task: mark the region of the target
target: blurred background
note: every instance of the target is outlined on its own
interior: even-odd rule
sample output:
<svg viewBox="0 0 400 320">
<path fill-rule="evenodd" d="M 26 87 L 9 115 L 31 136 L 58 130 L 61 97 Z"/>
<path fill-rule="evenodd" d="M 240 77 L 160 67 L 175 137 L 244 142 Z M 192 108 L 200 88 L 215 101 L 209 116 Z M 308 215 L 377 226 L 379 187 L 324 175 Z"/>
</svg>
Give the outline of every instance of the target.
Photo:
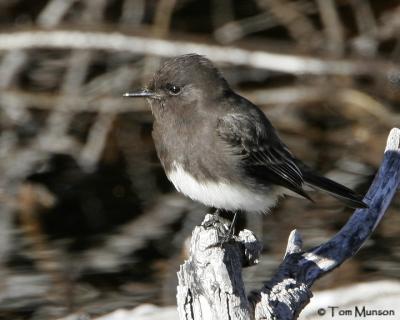
<svg viewBox="0 0 400 320">
<path fill-rule="evenodd" d="M 165 57 L 197 49 L 216 62 L 232 86 L 263 109 L 296 156 L 326 175 L 362 193 L 366 192 L 381 161 L 389 129 L 400 124 L 400 2 L 394 0 L 121 0 L 0 0 L 0 319 L 53 319 L 77 312 L 93 317 L 121 308 L 131 308 L 146 302 L 162 305 L 175 305 L 176 272 L 186 255 L 186 243 L 193 227 L 201 222 L 208 209 L 177 194 L 166 178 L 157 159 L 151 137 L 152 117 L 144 102 L 121 98 L 122 93 L 144 85 Z M 330 197 L 315 193 L 316 204 L 293 198 L 284 199 L 270 215 L 249 215 L 241 218 L 241 225 L 253 230 L 264 243 L 264 252 L 259 265 L 245 270 L 247 288 L 256 288 L 273 274 L 282 259 L 289 233 L 294 227 L 300 231 L 308 248 L 326 241 L 340 229 L 352 212 Z M 381 279 L 400 280 L 400 200 L 395 198 L 388 213 L 362 250 L 340 268 L 316 283 L 315 290 Z M 255 61 L 251 52 L 273 53 L 274 60 Z M 241 48 L 246 58 L 234 54 L 233 48 Z"/>
</svg>

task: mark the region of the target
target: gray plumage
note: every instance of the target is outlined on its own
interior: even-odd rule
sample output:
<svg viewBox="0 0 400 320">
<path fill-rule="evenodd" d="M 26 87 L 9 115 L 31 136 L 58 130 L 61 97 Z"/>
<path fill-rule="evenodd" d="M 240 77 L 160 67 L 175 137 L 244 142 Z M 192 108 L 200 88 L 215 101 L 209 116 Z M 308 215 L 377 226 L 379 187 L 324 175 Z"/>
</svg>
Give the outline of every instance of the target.
<svg viewBox="0 0 400 320">
<path fill-rule="evenodd" d="M 275 198 L 289 190 L 311 200 L 310 195 L 303 189 L 305 185 L 325 191 L 337 198 L 350 207 L 366 207 L 359 196 L 349 189 L 316 173 L 294 156 L 280 139 L 272 125 L 263 112 L 252 103 L 234 92 L 220 73 L 209 60 L 202 56 L 191 54 L 170 59 L 161 67 L 145 90 L 126 95 L 136 97 L 147 97 L 155 118 L 153 132 L 153 136 L 159 158 L 167 174 L 178 190 L 202 202 L 202 196 L 198 197 L 185 188 L 193 188 L 192 184 L 182 183 L 182 172 L 187 173 L 200 183 L 200 187 L 211 182 L 220 185 L 240 186 L 243 190 L 253 192 L 258 198 L 261 194 Z M 178 166 L 181 170 L 178 177 L 171 175 Z M 264 211 L 271 203 L 266 202 Z M 246 210 L 245 204 L 238 208 Z"/>
</svg>

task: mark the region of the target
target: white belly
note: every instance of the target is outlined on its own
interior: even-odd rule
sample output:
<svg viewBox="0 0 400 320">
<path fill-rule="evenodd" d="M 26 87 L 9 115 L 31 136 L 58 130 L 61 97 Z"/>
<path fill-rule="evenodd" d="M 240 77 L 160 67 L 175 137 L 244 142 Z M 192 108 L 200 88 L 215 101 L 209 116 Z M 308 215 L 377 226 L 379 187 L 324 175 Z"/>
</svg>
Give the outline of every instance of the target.
<svg viewBox="0 0 400 320">
<path fill-rule="evenodd" d="M 199 183 L 194 177 L 187 172 L 179 165 L 175 165 L 173 170 L 167 173 L 168 178 L 174 185 L 177 190 L 194 200 L 198 201 L 208 206 L 229 210 L 241 210 L 255 212 L 266 213 L 270 208 L 275 206 L 277 200 L 279 195 L 277 192 L 270 192 L 267 194 L 263 192 L 258 193 L 248 188 L 238 185 L 229 184 L 221 182 L 215 183 L 217 182 L 207 181 Z"/>
</svg>

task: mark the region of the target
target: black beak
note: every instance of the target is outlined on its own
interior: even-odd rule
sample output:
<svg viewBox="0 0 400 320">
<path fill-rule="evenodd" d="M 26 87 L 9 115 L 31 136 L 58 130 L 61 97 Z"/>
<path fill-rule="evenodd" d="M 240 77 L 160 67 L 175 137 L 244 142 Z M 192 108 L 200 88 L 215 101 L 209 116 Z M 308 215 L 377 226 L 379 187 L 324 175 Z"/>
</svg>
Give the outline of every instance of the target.
<svg viewBox="0 0 400 320">
<path fill-rule="evenodd" d="M 140 90 L 133 92 L 128 92 L 123 94 L 123 97 L 127 97 L 142 98 L 151 98 L 155 96 L 155 93 L 146 89 L 140 89 Z"/>
</svg>

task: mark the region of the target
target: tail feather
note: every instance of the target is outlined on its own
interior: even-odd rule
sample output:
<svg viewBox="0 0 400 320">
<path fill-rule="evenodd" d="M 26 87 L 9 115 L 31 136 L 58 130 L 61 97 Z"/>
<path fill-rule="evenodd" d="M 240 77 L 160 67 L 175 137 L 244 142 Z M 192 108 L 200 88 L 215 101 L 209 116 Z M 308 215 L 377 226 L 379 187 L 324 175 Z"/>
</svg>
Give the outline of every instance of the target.
<svg viewBox="0 0 400 320">
<path fill-rule="evenodd" d="M 313 188 L 319 189 L 324 191 L 341 201 L 346 205 L 352 208 L 368 208 L 368 205 L 362 201 L 362 197 L 350 189 L 342 185 L 327 178 L 318 175 L 309 170 L 305 170 L 302 172 L 305 183 Z"/>
</svg>

